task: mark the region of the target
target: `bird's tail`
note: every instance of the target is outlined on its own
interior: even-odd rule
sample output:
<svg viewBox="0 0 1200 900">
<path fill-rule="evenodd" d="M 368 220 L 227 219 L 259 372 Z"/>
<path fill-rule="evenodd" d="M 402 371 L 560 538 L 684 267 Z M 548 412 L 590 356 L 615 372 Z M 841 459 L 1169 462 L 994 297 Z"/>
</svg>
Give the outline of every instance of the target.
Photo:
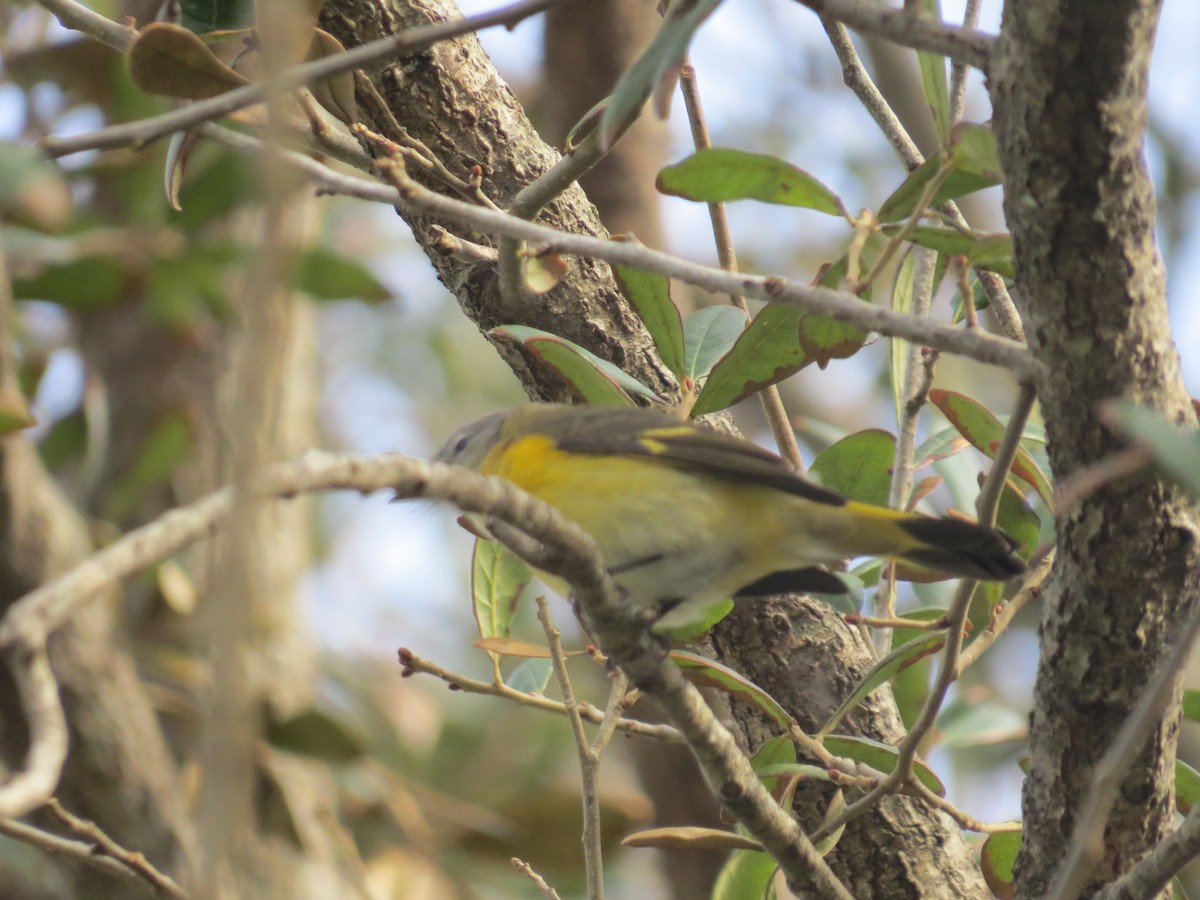
<svg viewBox="0 0 1200 900">
<path fill-rule="evenodd" d="M 856 524 L 859 552 L 903 561 L 950 575 L 985 580 L 1006 580 L 1027 570 L 1024 562 L 1015 552 L 1017 543 L 1001 530 L 958 518 L 935 518 L 851 502 L 844 508 L 850 520 Z M 862 546 L 864 534 L 874 546 Z"/>
</svg>

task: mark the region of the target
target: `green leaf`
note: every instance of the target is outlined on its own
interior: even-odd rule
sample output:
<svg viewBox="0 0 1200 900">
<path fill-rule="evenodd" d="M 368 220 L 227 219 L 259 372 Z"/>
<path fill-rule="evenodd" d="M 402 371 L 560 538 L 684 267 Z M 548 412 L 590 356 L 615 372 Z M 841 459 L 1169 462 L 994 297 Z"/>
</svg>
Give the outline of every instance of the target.
<svg viewBox="0 0 1200 900">
<path fill-rule="evenodd" d="M 253 20 L 251 3 L 247 0 L 181 0 L 182 23 L 184 27 L 197 33 L 234 29 L 248 26 Z"/>
<path fill-rule="evenodd" d="M 0 388 L 0 438 L 33 426 L 38 421 L 29 412 L 22 394 L 15 388 Z"/>
<path fill-rule="evenodd" d="M 1175 769 L 1175 786 L 1176 804 L 1177 810 L 1185 816 L 1200 799 L 1200 773 L 1183 761 L 1176 760 Z"/>
<path fill-rule="evenodd" d="M 54 231 L 66 226 L 72 215 L 72 201 L 69 187 L 60 169 L 36 148 L 0 140 L 0 219 L 44 231 Z"/>
<path fill-rule="evenodd" d="M 820 453 L 812 463 L 809 473 L 823 485 L 853 500 L 880 506 L 887 506 L 891 483 L 891 470 L 895 455 L 895 437 L 888 432 L 878 429 L 870 429 L 849 435 Z"/>
<path fill-rule="evenodd" d="M 957 700 L 942 709 L 937 720 L 938 743 L 942 746 L 962 748 L 985 746 L 1023 740 L 1028 736 L 1028 718 L 1008 707 L 992 700 Z"/>
<path fill-rule="evenodd" d="M 997 272 L 1009 279 L 1014 277 L 1012 237 L 1008 234 L 985 233 L 981 232 L 965 233 L 957 229 L 934 226 L 916 226 L 904 238 L 912 243 L 952 256 L 965 256 L 972 265 Z M 890 236 L 898 233 L 904 227 L 899 224 L 883 226 L 882 231 Z"/>
<path fill-rule="evenodd" d="M 783 380 L 813 361 L 801 346 L 798 337 L 799 324 L 806 313 L 793 307 L 771 304 L 763 308 L 743 332 L 727 355 L 714 366 L 693 408 L 692 415 L 698 416 L 724 409 L 764 388 Z"/>
<path fill-rule="evenodd" d="M 1165 475 L 1195 496 L 1200 497 L 1200 435 L 1191 421 L 1184 427 L 1169 422 L 1157 411 L 1137 406 L 1126 401 L 1119 401 L 1105 406 L 1105 415 L 1117 428 L 1148 446 L 1153 453 L 1158 467 Z"/>
<path fill-rule="evenodd" d="M 899 673 L 892 683 L 892 692 L 905 727 L 910 728 L 917 719 L 928 697 L 930 686 L 930 672 L 932 668 L 932 658 L 928 657 L 916 661 Z M 903 618 L 920 622 L 931 622 L 945 618 L 946 608 L 931 606 L 903 612 Z M 893 646 L 899 646 L 930 633 L 929 629 L 896 626 L 893 630 Z"/>
<path fill-rule="evenodd" d="M 847 212 L 837 195 L 813 176 L 777 157 L 727 148 L 705 148 L 697 151 L 691 156 L 660 171 L 656 184 L 661 193 L 696 201 L 715 203 L 743 199 L 753 199 L 774 204 L 809 208 L 832 215 L 847 217 Z"/>
<path fill-rule="evenodd" d="M 651 627 L 655 633 L 663 635 L 678 644 L 687 645 L 693 644 L 705 637 L 712 628 L 726 617 L 733 609 L 734 604 L 732 599 L 725 599 L 711 604 L 702 609 L 691 611 L 692 616 L 681 623 L 666 623 L 661 620 Z"/>
<path fill-rule="evenodd" d="M 932 433 L 914 452 L 914 470 L 918 471 L 936 462 L 951 457 L 971 444 L 952 425 Z"/>
<path fill-rule="evenodd" d="M 37 299 L 57 303 L 74 311 L 83 312 L 104 308 L 125 294 L 127 279 L 124 269 L 110 258 L 98 256 L 87 256 L 57 265 L 50 265 L 31 277 L 14 279 L 12 284 L 13 296 L 17 299 Z"/>
<path fill-rule="evenodd" d="M 117 521 L 123 520 L 132 514 L 137 504 L 149 491 L 166 483 L 178 465 L 192 448 L 192 437 L 190 424 L 184 416 L 179 414 L 166 417 L 147 435 L 131 468 L 120 480 L 110 493 L 105 504 L 106 516 Z"/>
<path fill-rule="evenodd" d="M 995 135 L 990 126 L 963 122 L 955 125 L 951 137 L 951 162 L 955 171 L 989 180 L 994 184 L 1000 183 L 1002 175 L 998 157 Z"/>
<path fill-rule="evenodd" d="M 897 222 L 912 216 L 930 181 L 944 175 L 944 179 L 934 193 L 929 205 L 935 207 L 962 196 L 1000 183 L 1000 172 L 995 147 L 995 136 L 988 127 L 969 123 L 960 123 L 952 130 L 952 142 L 945 153 L 933 156 L 910 174 L 901 185 L 880 207 L 877 217 L 881 223 Z"/>
<path fill-rule="evenodd" d="M 718 688 L 752 705 L 782 727 L 787 728 L 792 724 L 792 718 L 781 705 L 761 688 L 741 674 L 726 666 L 688 651 L 677 650 L 670 652 L 670 657 L 679 667 L 688 680 L 700 686 Z"/>
<path fill-rule="evenodd" d="M 929 392 L 929 399 L 970 443 L 990 458 L 994 457 L 996 449 L 1004 434 L 1004 427 L 994 414 L 980 403 L 962 394 L 942 389 L 934 389 Z M 1024 447 L 1019 447 L 1012 468 L 1012 473 L 1034 488 L 1048 507 L 1052 507 L 1052 490 L 1049 479 L 1036 461 Z"/>
<path fill-rule="evenodd" d="M 851 357 L 865 343 L 866 333 L 832 319 L 778 304 L 768 304 L 755 317 L 726 356 L 715 365 L 693 409 L 693 415 L 697 416 L 726 408 L 766 387 L 783 380 L 814 361 L 823 369 L 831 359 Z M 824 271 L 818 282 L 819 286 L 836 288 L 847 273 L 848 259 L 844 256 Z"/>
<path fill-rule="evenodd" d="M 364 756 L 365 750 L 362 741 L 338 719 L 318 709 L 311 708 L 281 721 L 269 721 L 266 730 L 267 741 L 273 746 L 291 753 L 308 757 L 332 764 L 349 762 Z"/>
<path fill-rule="evenodd" d="M 680 379 L 689 374 L 686 363 L 685 340 L 686 330 L 670 293 L 670 279 L 666 276 L 623 265 L 614 265 L 613 273 L 624 296 L 634 307 L 654 342 L 664 364 Z"/>
<path fill-rule="evenodd" d="M 512 340 L 524 346 L 529 352 L 552 368 L 591 405 L 631 406 L 629 391 L 653 399 L 655 394 L 617 367 L 568 340 L 534 328 L 516 325 L 507 325 L 491 329 L 487 334 L 491 338 Z"/>
<path fill-rule="evenodd" d="M 313 247 L 305 252 L 299 261 L 294 278 L 294 286 L 303 291 L 315 300 L 329 301 L 355 299 L 370 304 L 380 303 L 391 299 L 392 294 L 362 263 L 336 253 L 324 247 Z"/>
<path fill-rule="evenodd" d="M 602 150 L 607 150 L 630 123 L 638 117 L 645 102 L 654 93 L 659 116 L 664 118 L 670 97 L 694 33 L 722 0 L 698 0 L 691 7 L 677 15 L 669 10 L 660 29 L 642 54 L 619 80 L 601 117 L 598 128 Z"/>
<path fill-rule="evenodd" d="M 1020 847 L 1021 831 L 1013 832 L 998 832 L 989 835 L 983 845 L 981 853 L 981 867 L 986 883 L 996 897 L 1002 900 L 1010 900 L 1014 895 L 1014 865 Z"/>
<path fill-rule="evenodd" d="M 950 136 L 951 124 L 950 106 L 946 70 L 946 59 L 941 55 L 928 52 L 917 52 L 923 93 L 932 115 L 939 142 L 945 144 Z M 938 24 L 942 23 L 942 17 L 939 0 L 918 0 L 917 9 L 926 18 Z"/>
<path fill-rule="evenodd" d="M 733 306 L 713 305 L 693 312 L 683 321 L 684 345 L 684 363 L 683 374 L 695 382 L 709 375 L 714 365 L 728 353 L 746 328 L 747 314 Z"/>
<path fill-rule="evenodd" d="M 852 709 L 878 688 L 888 683 L 904 669 L 916 661 L 939 651 L 945 642 L 945 634 L 941 631 L 930 631 L 898 647 L 874 665 L 856 689 L 842 703 L 822 728 L 818 737 L 828 735 Z"/>
<path fill-rule="evenodd" d="M 836 756 L 848 758 L 867 765 L 886 774 L 894 769 L 899 756 L 896 748 L 878 741 L 862 737 L 830 734 L 825 736 L 822 742 L 827 749 Z M 945 796 L 945 788 L 941 781 L 925 763 L 919 759 L 914 759 L 914 774 L 923 784 L 939 796 Z"/>
<path fill-rule="evenodd" d="M 795 764 L 797 759 L 795 744 L 786 736 L 780 735 L 769 739 L 762 744 L 750 758 L 752 767 L 756 773 L 760 773 L 770 767 L 786 764 Z"/>
<path fill-rule="evenodd" d="M 1183 716 L 1186 720 L 1194 722 L 1200 722 L 1200 690 L 1194 689 L 1185 689 L 1182 706 L 1183 710 Z"/>
<path fill-rule="evenodd" d="M 474 614 L 480 638 L 509 637 L 518 602 L 533 577 L 531 568 L 498 541 L 477 539 L 473 551 L 471 580 Z"/>
<path fill-rule="evenodd" d="M 732 853 L 718 874 L 712 890 L 711 900 L 762 900 L 771 885 L 778 867 L 774 859 L 768 854 L 761 851 L 737 850 Z"/>
<path fill-rule="evenodd" d="M 551 659 L 539 659 L 526 660 L 516 667 L 513 671 L 505 680 L 507 685 L 515 690 L 530 694 L 543 694 L 553 671 L 553 663 Z"/>
<path fill-rule="evenodd" d="M 1041 532 L 1041 522 L 1037 514 L 1029 505 L 1023 496 L 1010 485 L 1006 483 L 1001 494 L 997 517 L 997 525 L 1017 542 L 1016 554 L 1028 560 L 1037 548 Z"/>
<path fill-rule="evenodd" d="M 797 765 L 796 747 L 787 735 L 780 735 L 766 740 L 751 757 L 750 761 L 753 769 L 760 777 L 768 791 L 774 793 L 781 776 L 792 773 L 789 768 Z"/>
</svg>

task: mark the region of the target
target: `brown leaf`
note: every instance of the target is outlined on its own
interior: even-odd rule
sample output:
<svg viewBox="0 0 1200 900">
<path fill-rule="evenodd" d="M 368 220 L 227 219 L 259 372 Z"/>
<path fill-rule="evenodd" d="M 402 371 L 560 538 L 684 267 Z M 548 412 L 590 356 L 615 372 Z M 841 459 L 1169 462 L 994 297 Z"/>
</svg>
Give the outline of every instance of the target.
<svg viewBox="0 0 1200 900">
<path fill-rule="evenodd" d="M 207 99 L 247 84 L 247 80 L 222 62 L 200 38 L 186 29 L 169 23 L 155 22 L 143 29 L 128 51 L 130 74 L 135 84 L 148 93 L 187 99 Z"/>
<path fill-rule="evenodd" d="M 742 849 L 762 851 L 763 847 L 757 840 L 729 831 L 691 826 L 680 826 L 651 829 L 631 834 L 622 841 L 624 846 L 693 850 L 730 850 Z"/>
</svg>

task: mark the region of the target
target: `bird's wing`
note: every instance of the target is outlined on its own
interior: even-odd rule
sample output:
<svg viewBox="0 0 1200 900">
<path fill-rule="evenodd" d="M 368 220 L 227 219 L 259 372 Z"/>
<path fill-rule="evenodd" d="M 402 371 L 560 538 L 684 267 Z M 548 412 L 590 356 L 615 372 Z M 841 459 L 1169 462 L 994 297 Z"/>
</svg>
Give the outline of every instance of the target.
<svg viewBox="0 0 1200 900">
<path fill-rule="evenodd" d="M 558 447 L 567 452 L 597 455 L 622 455 L 654 458 L 679 468 L 737 481 L 769 487 L 818 503 L 841 507 L 847 502 L 841 495 L 804 479 L 785 461 L 775 454 L 746 440 L 704 430 L 665 417 L 651 417 L 643 410 L 625 410 L 607 409 L 601 414 L 580 419 L 570 432 L 558 439 Z"/>
</svg>

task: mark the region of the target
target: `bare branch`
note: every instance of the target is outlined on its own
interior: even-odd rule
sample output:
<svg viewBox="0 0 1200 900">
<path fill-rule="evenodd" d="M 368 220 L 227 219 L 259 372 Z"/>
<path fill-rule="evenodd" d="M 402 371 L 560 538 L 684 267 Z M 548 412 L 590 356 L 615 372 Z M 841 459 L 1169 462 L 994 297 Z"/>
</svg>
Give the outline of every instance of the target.
<svg viewBox="0 0 1200 900">
<path fill-rule="evenodd" d="M 121 846 L 93 822 L 79 817 L 68 811 L 56 799 L 51 799 L 47 804 L 54 817 L 70 830 L 87 841 L 93 858 L 109 858 L 115 860 L 132 873 L 149 884 L 157 896 L 186 900 L 187 895 L 174 880 L 151 865 L 142 853 L 128 850 Z"/>
<path fill-rule="evenodd" d="M 879 36 L 902 46 L 936 53 L 973 66 L 986 72 L 991 50 L 996 40 L 994 36 L 973 29 L 950 26 L 911 14 L 904 10 L 889 7 L 873 0 L 797 0 L 821 16 L 839 21 L 858 31 Z"/>
<path fill-rule="evenodd" d="M 265 99 L 270 96 L 385 59 L 408 55 L 454 37 L 497 26 L 512 27 L 524 19 L 571 0 L 523 0 L 495 11 L 461 19 L 408 29 L 339 54 L 283 70 L 266 82 L 238 88 L 208 100 L 200 101 L 133 124 L 102 129 L 66 139 L 49 138 L 42 145 L 51 156 L 60 157 L 86 149 L 100 149 L 146 143 L 160 137 L 224 116 Z M 86 32 L 123 52 L 132 39 L 134 33 L 123 28 L 119 32 L 106 29 Z M 54 6 L 73 7 L 77 5 L 66 0 L 54 0 Z"/>
<path fill-rule="evenodd" d="M 471 693 L 498 697 L 525 706 L 566 716 L 566 709 L 564 704 L 541 695 L 531 694 L 515 689 L 502 682 L 498 684 L 472 679 L 448 670 L 437 664 L 414 654 L 407 647 L 400 650 L 401 663 L 404 667 L 405 674 L 427 674 L 440 679 L 453 689 Z M 680 743 L 684 740 L 677 730 L 668 725 L 648 723 L 633 719 L 623 718 L 616 723 L 616 729 L 630 735 L 671 743 Z M 581 717 L 595 725 L 605 722 L 606 712 L 585 701 L 580 701 L 577 706 Z"/>
</svg>

